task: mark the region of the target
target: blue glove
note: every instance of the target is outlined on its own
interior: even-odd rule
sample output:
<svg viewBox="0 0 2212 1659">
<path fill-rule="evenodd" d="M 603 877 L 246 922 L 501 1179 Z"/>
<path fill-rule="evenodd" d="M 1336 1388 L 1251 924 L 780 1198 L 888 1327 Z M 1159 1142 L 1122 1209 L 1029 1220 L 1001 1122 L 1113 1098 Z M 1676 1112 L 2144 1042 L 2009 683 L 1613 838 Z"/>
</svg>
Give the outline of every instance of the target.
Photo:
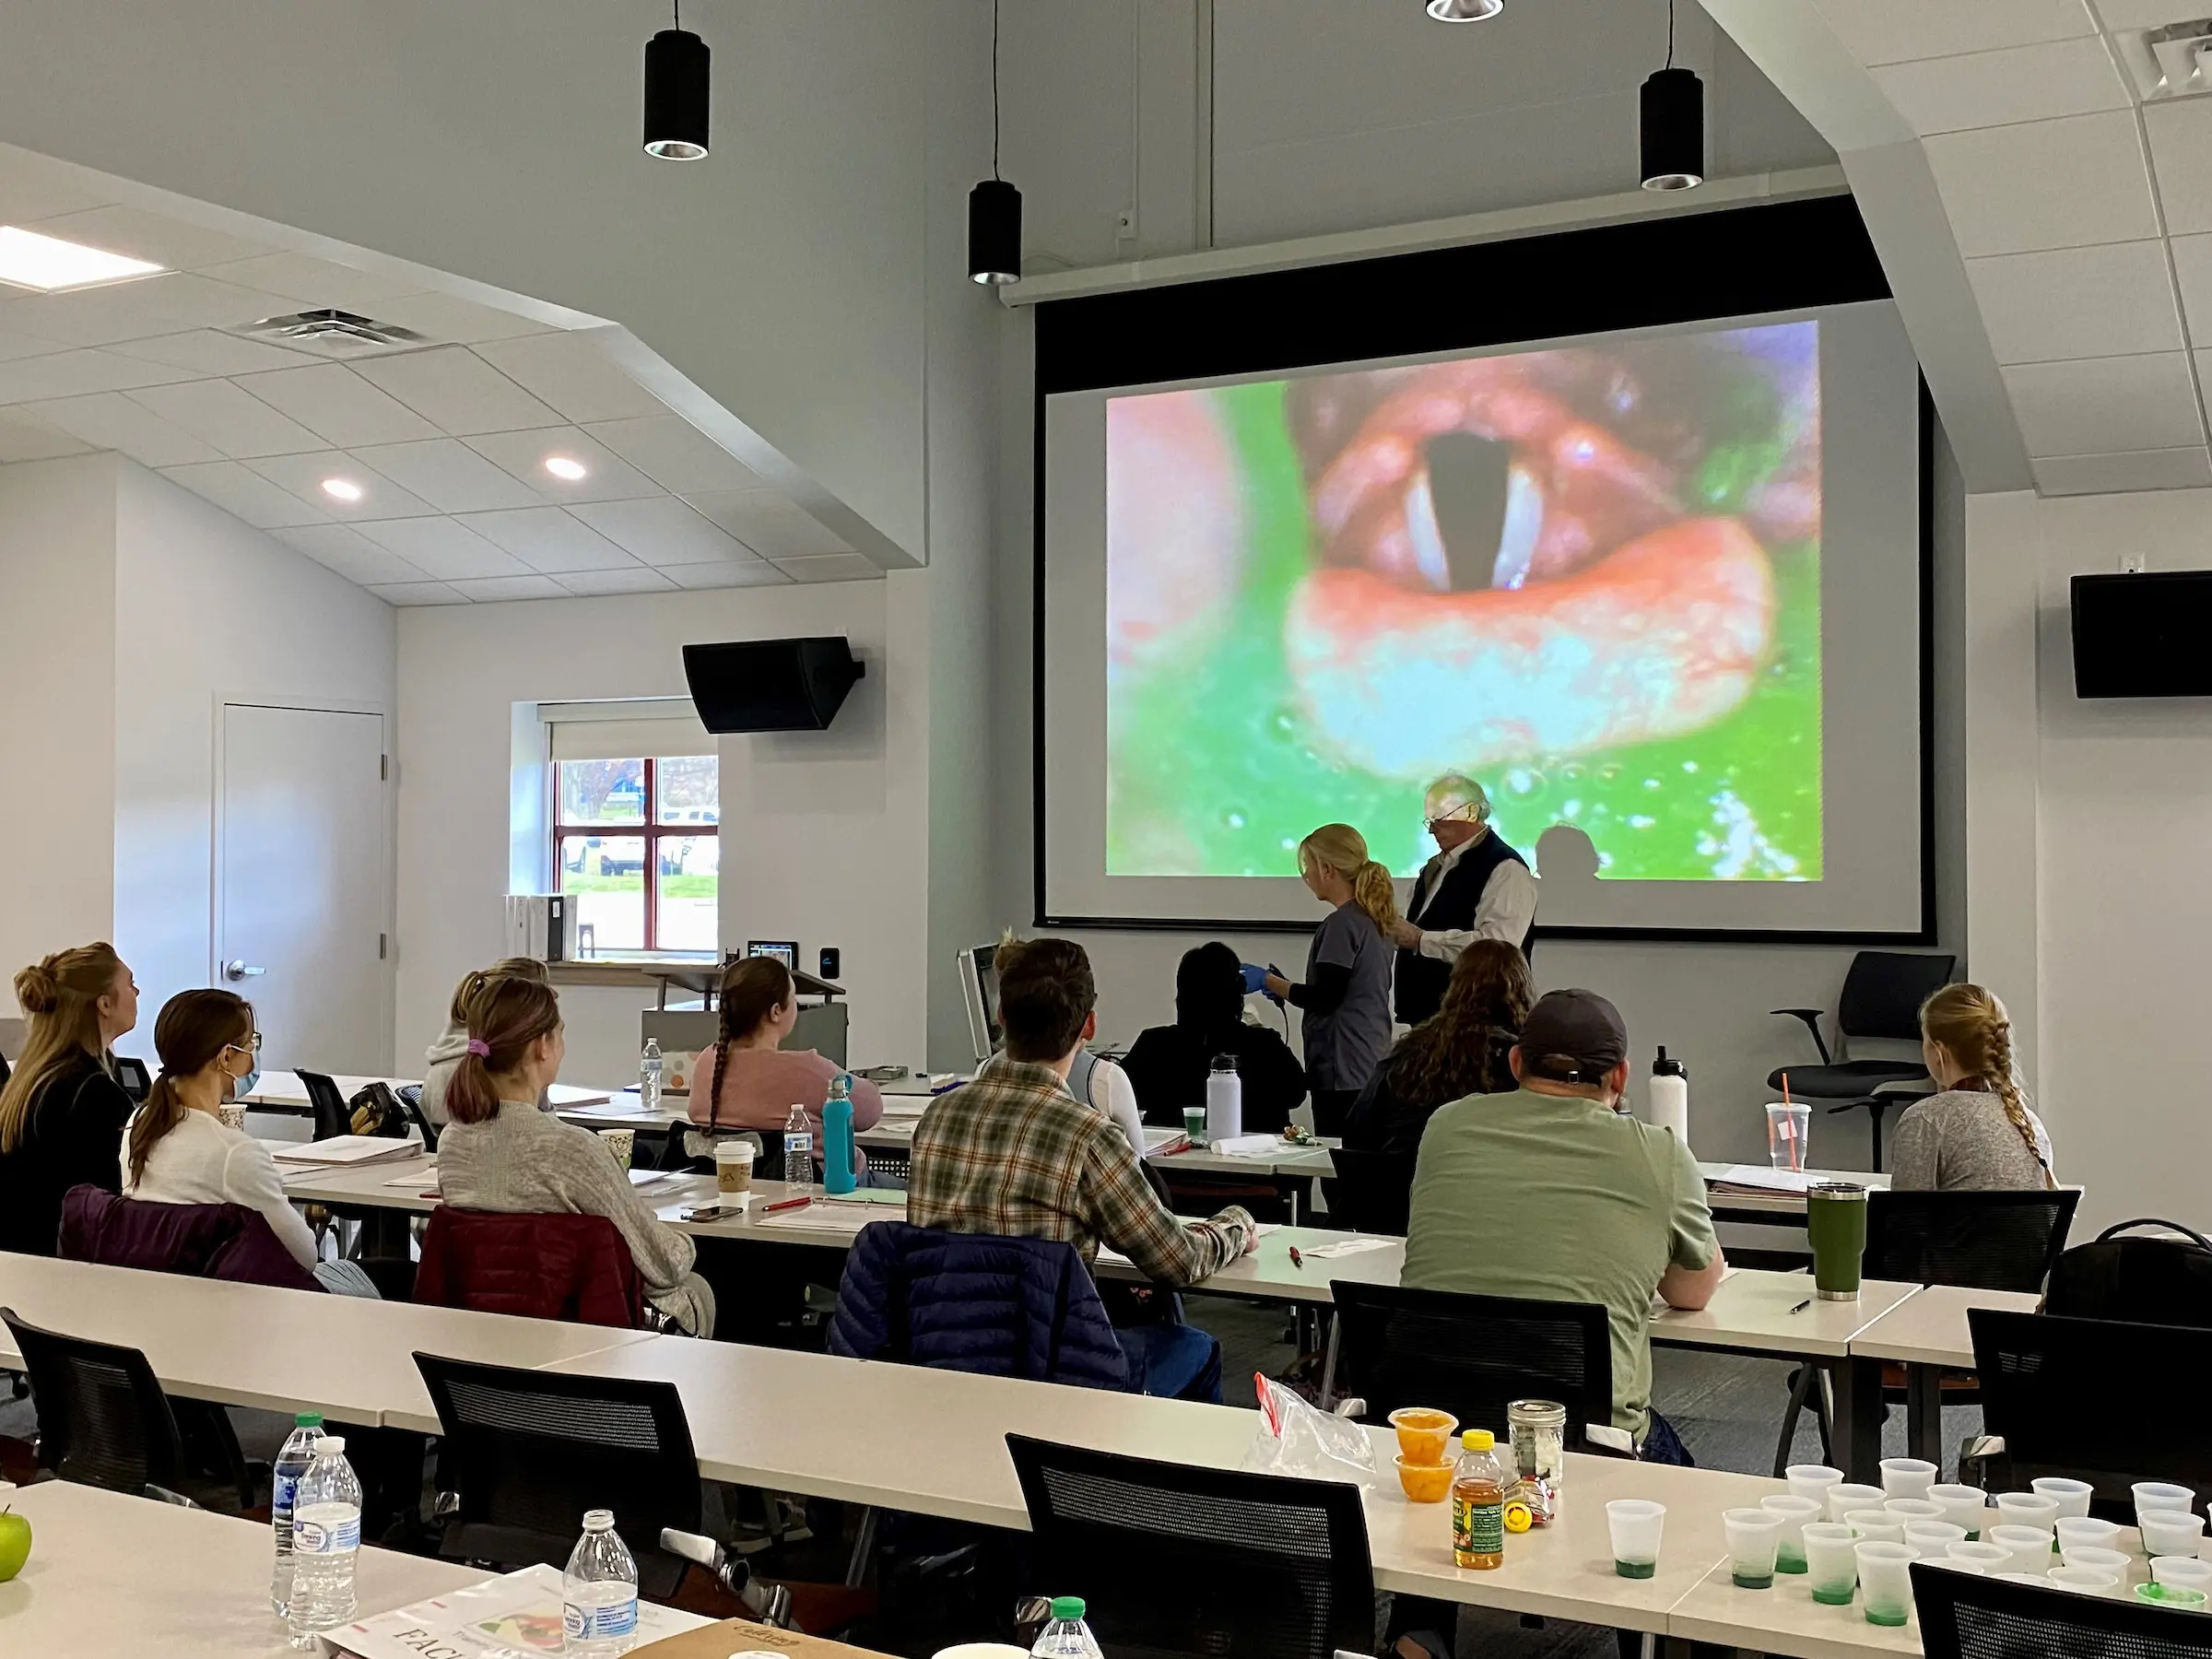
<svg viewBox="0 0 2212 1659">
<path fill-rule="evenodd" d="M 1244 994 L 1248 995 L 1261 993 L 1264 988 L 1266 970 L 1255 964 L 1246 962 L 1241 964 Z"/>
</svg>

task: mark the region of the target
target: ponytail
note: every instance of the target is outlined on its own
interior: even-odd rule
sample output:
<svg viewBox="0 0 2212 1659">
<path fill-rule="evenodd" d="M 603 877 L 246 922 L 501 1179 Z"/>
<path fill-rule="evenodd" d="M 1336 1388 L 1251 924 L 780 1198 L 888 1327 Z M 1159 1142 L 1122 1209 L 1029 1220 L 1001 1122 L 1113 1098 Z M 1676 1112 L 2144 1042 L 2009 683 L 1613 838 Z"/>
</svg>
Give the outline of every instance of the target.
<svg viewBox="0 0 2212 1659">
<path fill-rule="evenodd" d="M 1365 863 L 1352 878 L 1354 900 L 1372 920 L 1380 932 L 1388 936 L 1397 921 L 1394 882 L 1386 866 L 1371 859 Z"/>
<path fill-rule="evenodd" d="M 1940 988 L 1923 1004 L 1920 1017 L 1924 1035 L 1947 1050 L 1962 1069 L 1959 1085 L 1975 1087 L 1996 1097 L 2007 1119 L 2041 1173 L 2047 1188 L 2058 1185 L 2038 1138 L 2018 1078 L 2008 1017 L 1999 998 L 1981 986 L 1956 982 Z"/>
<path fill-rule="evenodd" d="M 177 994 L 163 1007 L 156 1024 L 154 1041 L 161 1067 L 146 1100 L 131 1120 L 127 1135 L 128 1183 L 135 1187 L 141 1182 L 152 1149 L 181 1123 L 189 1109 L 174 1079 L 197 1075 L 219 1060 L 227 1049 L 250 1043 L 255 1018 L 252 1006 L 237 994 L 222 989 L 196 989 Z"/>
<path fill-rule="evenodd" d="M 1387 935 L 1397 921 L 1394 884 L 1387 867 L 1371 858 L 1366 841 L 1359 830 L 1349 825 L 1336 823 L 1322 826 L 1304 839 L 1298 849 L 1300 872 L 1309 875 L 1324 868 L 1335 872 L 1350 885 L 1353 902 L 1373 921 L 1378 930 Z"/>
<path fill-rule="evenodd" d="M 500 1097 L 492 1077 L 510 1074 L 522 1065 L 531 1045 L 561 1027 L 557 995 L 547 982 L 507 975 L 488 975 L 467 1008 L 468 1047 L 448 1085 L 447 1108 L 452 1122 L 474 1124 L 496 1116 Z"/>
<path fill-rule="evenodd" d="M 488 969 L 472 971 L 464 976 L 455 989 L 449 1010 L 452 1023 L 465 1028 L 470 1005 L 489 980 L 498 977 L 517 977 L 543 983 L 550 982 L 547 964 L 538 959 L 512 957 L 497 960 Z"/>
</svg>

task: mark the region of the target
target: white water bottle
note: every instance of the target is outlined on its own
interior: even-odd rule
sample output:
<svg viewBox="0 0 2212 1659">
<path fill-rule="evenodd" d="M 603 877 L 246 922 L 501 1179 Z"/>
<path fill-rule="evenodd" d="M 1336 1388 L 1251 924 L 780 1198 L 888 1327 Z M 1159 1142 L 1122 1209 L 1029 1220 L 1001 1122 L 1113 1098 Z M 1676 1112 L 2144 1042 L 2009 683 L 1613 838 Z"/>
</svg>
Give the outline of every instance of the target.
<svg viewBox="0 0 2212 1659">
<path fill-rule="evenodd" d="M 563 1653 L 581 1659 L 604 1659 L 625 1653 L 635 1641 L 638 1627 L 638 1572 L 632 1556 L 615 1529 L 612 1511 L 593 1509 L 583 1516 L 584 1530 L 569 1560 L 563 1575 L 564 1616 Z"/>
<path fill-rule="evenodd" d="M 349 1623 L 356 1616 L 355 1573 L 359 1553 L 362 1494 L 360 1485 L 344 1454 L 344 1438 L 324 1435 L 314 1441 L 314 1460 L 300 1477 L 295 1497 L 292 1535 L 293 1573 L 287 1619 L 290 1646 L 308 1652 L 319 1651 L 318 1633 Z"/>
<path fill-rule="evenodd" d="M 656 1038 L 648 1038 L 642 1052 L 640 1073 L 640 1101 L 642 1111 L 655 1112 L 660 1106 L 665 1064 L 663 1053 Z"/>
<path fill-rule="evenodd" d="M 1670 1130 L 1688 1147 L 1688 1087 L 1685 1063 L 1669 1057 L 1663 1045 L 1657 1051 L 1649 1087 L 1649 1121 L 1653 1126 Z"/>
<path fill-rule="evenodd" d="M 313 1459 L 313 1442 L 324 1434 L 320 1414 L 305 1412 L 295 1417 L 296 1427 L 281 1446 L 273 1465 L 271 1516 L 275 1550 L 271 1586 L 272 1609 L 279 1618 L 287 1617 L 293 1578 L 293 1521 L 299 1484 Z"/>
<path fill-rule="evenodd" d="M 1241 1135 L 1241 1086 L 1234 1055 L 1223 1053 L 1214 1059 L 1206 1085 L 1206 1126 L 1208 1144 L 1217 1146 L 1224 1140 Z"/>
</svg>

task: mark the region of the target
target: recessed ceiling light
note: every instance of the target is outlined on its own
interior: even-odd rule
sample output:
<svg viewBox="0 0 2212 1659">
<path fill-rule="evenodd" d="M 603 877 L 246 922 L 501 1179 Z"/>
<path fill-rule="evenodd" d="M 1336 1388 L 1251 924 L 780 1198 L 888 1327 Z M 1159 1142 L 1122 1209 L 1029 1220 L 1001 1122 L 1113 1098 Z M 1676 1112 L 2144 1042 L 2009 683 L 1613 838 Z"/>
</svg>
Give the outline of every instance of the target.
<svg viewBox="0 0 2212 1659">
<path fill-rule="evenodd" d="M 543 464 L 546 471 L 554 477 L 565 481 L 580 481 L 587 476 L 587 469 L 582 463 L 569 456 L 557 454 L 547 457 Z"/>
<path fill-rule="evenodd" d="M 364 493 L 362 487 L 350 479 L 339 477 L 331 477 L 321 481 L 321 488 L 329 496 L 338 500 L 350 503 L 360 501 Z"/>
<path fill-rule="evenodd" d="M 1458 23 L 1486 20 L 1497 17 L 1503 10 L 1503 0 L 1428 0 L 1426 10 L 1429 17 L 1438 21 Z"/>
<path fill-rule="evenodd" d="M 0 282 L 50 291 L 113 281 L 161 272 L 164 266 L 11 226 L 0 226 Z"/>
</svg>

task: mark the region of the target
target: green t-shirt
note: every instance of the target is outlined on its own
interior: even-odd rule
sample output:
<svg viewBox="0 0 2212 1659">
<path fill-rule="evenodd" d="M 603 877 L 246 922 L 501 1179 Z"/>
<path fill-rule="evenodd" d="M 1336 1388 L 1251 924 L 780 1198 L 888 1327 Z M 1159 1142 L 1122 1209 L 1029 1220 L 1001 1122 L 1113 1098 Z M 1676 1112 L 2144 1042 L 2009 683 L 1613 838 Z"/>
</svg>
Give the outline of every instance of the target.
<svg viewBox="0 0 2212 1659">
<path fill-rule="evenodd" d="M 1652 1296 L 1670 1265 L 1696 1271 L 1711 1264 L 1717 1246 L 1703 1182 L 1688 1147 L 1670 1134 L 1587 1100 L 1520 1092 L 1466 1098 L 1439 1110 L 1420 1142 L 1403 1280 L 1409 1287 L 1523 1298 L 1603 1303 L 1609 1314 L 1613 1382 L 1612 1424 L 1642 1441 L 1652 1386 L 1646 1325 Z"/>
</svg>

